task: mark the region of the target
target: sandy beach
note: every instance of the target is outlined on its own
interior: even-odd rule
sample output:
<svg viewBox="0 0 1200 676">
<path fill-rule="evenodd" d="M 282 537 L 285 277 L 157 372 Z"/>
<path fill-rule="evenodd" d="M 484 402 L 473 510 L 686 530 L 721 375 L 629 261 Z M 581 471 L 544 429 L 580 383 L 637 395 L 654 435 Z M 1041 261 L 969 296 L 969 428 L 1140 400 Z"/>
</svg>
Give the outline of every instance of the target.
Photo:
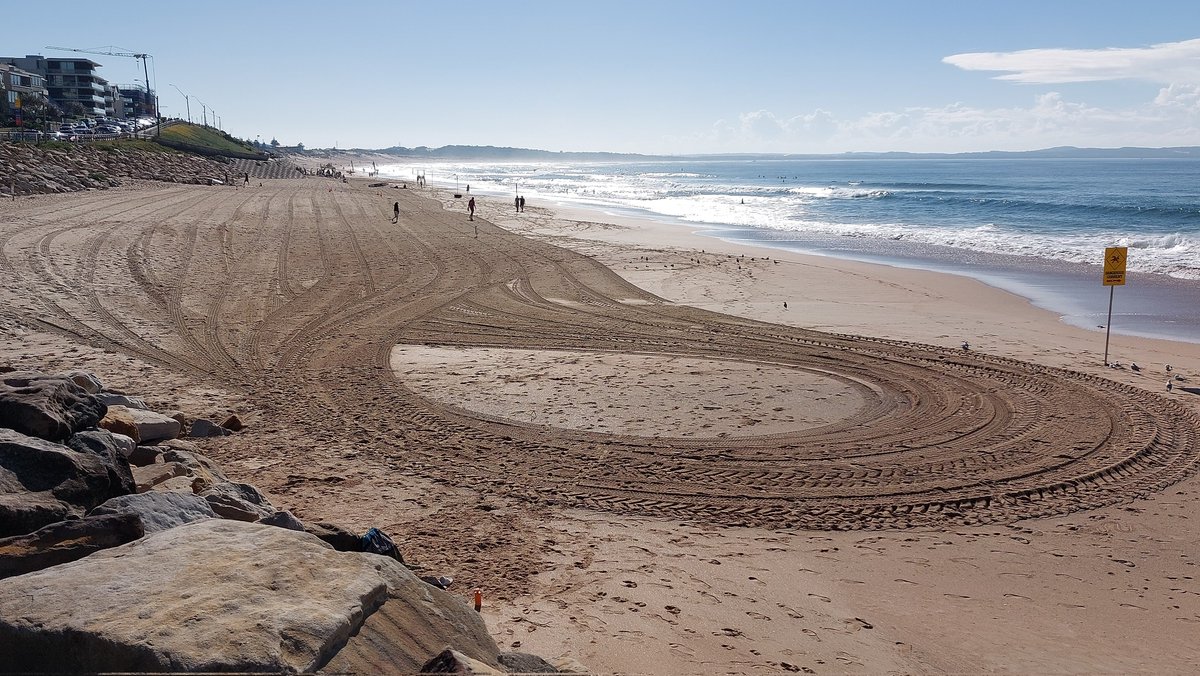
<svg viewBox="0 0 1200 676">
<path fill-rule="evenodd" d="M 394 533 L 408 562 L 456 579 L 453 591 L 485 590 L 484 614 L 500 646 L 574 658 L 598 672 L 669 673 L 1191 672 L 1200 660 L 1200 539 L 1200 478 L 1200 344 L 1113 335 L 1109 358 L 1141 370 L 1103 366 L 1104 333 L 1075 328 L 1018 297 L 960 277 L 731 245 L 664 224 L 529 207 L 483 198 L 471 223 L 462 200 L 436 188 L 370 188 L 366 179 L 265 179 L 261 187 L 145 185 L 0 203 L 0 364 L 47 370 L 85 367 L 116 388 L 158 393 L 153 405 L 211 417 L 237 412 L 249 429 L 203 446 L 232 475 L 258 486 L 299 517 Z"/>
</svg>

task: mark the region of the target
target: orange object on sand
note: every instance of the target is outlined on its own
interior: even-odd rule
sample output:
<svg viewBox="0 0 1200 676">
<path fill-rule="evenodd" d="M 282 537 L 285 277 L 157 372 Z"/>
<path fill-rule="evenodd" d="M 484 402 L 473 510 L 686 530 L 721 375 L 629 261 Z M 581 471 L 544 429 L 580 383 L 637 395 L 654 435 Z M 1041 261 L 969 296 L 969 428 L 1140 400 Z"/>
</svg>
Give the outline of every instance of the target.
<svg viewBox="0 0 1200 676">
<path fill-rule="evenodd" d="M 474 591 L 474 607 L 476 611 L 480 611 L 482 604 L 482 592 L 480 588 L 476 588 Z"/>
</svg>

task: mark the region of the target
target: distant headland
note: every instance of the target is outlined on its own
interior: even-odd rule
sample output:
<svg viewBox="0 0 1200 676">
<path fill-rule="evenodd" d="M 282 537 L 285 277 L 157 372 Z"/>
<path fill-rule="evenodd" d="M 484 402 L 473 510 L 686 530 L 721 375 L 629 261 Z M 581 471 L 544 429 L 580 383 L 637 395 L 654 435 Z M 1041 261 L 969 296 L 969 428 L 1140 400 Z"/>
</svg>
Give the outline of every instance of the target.
<svg viewBox="0 0 1200 676">
<path fill-rule="evenodd" d="M 1150 148 L 1145 147 L 1085 148 L 1066 146 L 1026 151 L 986 151 L 955 153 L 873 152 L 851 152 L 831 154 L 769 153 L 687 154 L 662 155 L 606 152 L 569 152 L 507 147 L 459 145 L 448 145 L 434 148 L 424 146 L 412 147 L 395 146 L 379 149 L 305 149 L 304 154 L 314 156 L 354 153 L 391 155 L 401 159 L 461 161 L 475 160 L 494 161 L 568 161 L 615 162 L 670 160 L 740 160 L 745 161 L 800 160 L 909 159 L 1200 159 L 1200 146 Z"/>
</svg>

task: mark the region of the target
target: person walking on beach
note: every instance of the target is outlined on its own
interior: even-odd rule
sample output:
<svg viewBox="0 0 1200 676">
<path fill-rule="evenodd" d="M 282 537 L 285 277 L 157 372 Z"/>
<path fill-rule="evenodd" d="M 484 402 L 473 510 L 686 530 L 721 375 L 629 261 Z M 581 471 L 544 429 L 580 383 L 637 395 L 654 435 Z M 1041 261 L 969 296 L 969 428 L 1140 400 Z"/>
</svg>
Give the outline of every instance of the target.
<svg viewBox="0 0 1200 676">
<path fill-rule="evenodd" d="M 244 186 L 248 186 L 249 184 L 249 175 L 247 171 L 245 174 L 244 172 Z"/>
<path fill-rule="evenodd" d="M 520 210 L 520 198 L 519 196 L 514 198 L 514 203 L 515 209 L 518 213 Z"/>
<path fill-rule="evenodd" d="M 469 220 L 473 221 L 473 215 L 475 211 L 476 203 L 473 197 L 468 201 Z"/>
<path fill-rule="evenodd" d="M 398 201 L 394 203 L 393 211 L 394 211 L 393 223 L 398 223 L 398 218 L 400 209 Z"/>
<path fill-rule="evenodd" d="M 525 205 L 525 198 L 522 196 L 520 196 L 518 202 L 519 208 L 517 209 L 521 212 L 523 212 Z"/>
</svg>

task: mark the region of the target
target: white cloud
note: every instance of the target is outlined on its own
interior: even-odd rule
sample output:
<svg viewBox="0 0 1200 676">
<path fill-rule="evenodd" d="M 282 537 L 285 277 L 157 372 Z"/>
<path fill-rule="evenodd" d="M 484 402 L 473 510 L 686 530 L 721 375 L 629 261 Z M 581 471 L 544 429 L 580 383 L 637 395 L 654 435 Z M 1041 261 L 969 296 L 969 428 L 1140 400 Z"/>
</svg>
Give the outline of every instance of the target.
<svg viewBox="0 0 1200 676">
<path fill-rule="evenodd" d="M 1160 90 L 1154 101 L 1156 105 L 1167 107 L 1179 107 L 1200 111 L 1200 86 L 1185 84 L 1173 84 Z"/>
<path fill-rule="evenodd" d="M 672 139 L 684 147 L 707 148 L 709 152 L 760 152 L 833 153 L 853 151 L 961 152 L 987 150 L 1025 150 L 1066 145 L 1094 147 L 1200 145 L 1200 86 L 1176 85 L 1163 88 L 1156 99 L 1128 109 L 1108 109 L 1068 99 L 1053 91 L 1033 97 L 1026 106 L 983 108 L 957 103 L 941 107 L 914 107 L 896 111 L 879 111 L 852 118 L 838 118 L 824 109 L 786 119 L 766 109 L 741 114 L 735 123 L 717 122 L 706 135 L 684 139 Z"/>
<path fill-rule="evenodd" d="M 1010 52 L 983 52 L 958 54 L 944 57 L 943 62 L 967 70 L 992 71 L 1007 71 L 996 79 L 1033 84 L 1051 84 L 1128 79 L 1136 79 L 1162 83 L 1189 83 L 1200 84 L 1200 38 L 1184 41 L 1158 44 L 1141 48 L 1070 49 L 1033 49 Z"/>
</svg>

